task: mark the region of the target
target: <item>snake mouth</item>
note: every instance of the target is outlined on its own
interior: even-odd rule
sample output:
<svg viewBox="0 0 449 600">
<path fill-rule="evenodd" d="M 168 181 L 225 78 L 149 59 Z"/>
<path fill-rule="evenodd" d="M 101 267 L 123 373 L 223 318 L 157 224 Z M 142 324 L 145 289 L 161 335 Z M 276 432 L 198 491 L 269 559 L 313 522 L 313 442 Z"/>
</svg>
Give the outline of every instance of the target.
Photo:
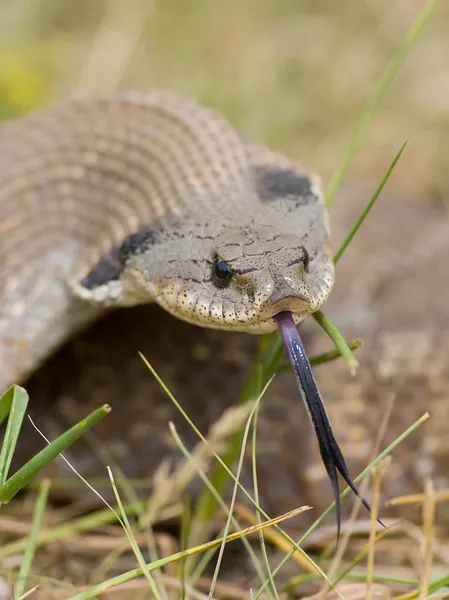
<svg viewBox="0 0 449 600">
<path fill-rule="evenodd" d="M 361 497 L 357 488 L 349 473 L 348 468 L 340 448 L 335 438 L 322 398 L 312 371 L 310 363 L 299 335 L 293 315 L 287 311 L 278 312 L 274 317 L 280 332 L 286 352 L 292 367 L 300 393 L 316 435 L 322 460 L 331 483 L 335 499 L 337 522 L 337 544 L 339 540 L 341 520 L 340 493 L 339 487 L 338 472 L 368 510 L 372 510 L 365 499 Z"/>
</svg>

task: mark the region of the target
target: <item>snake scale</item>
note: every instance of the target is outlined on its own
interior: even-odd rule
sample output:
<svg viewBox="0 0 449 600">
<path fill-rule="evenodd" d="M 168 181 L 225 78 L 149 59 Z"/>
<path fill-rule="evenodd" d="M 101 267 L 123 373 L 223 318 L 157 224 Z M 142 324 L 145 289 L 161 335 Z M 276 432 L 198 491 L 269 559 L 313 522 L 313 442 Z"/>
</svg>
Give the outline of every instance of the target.
<svg viewBox="0 0 449 600">
<path fill-rule="evenodd" d="M 276 329 L 275 314 L 290 310 L 297 324 L 325 303 L 333 285 L 334 271 L 329 241 L 329 227 L 318 180 L 279 153 L 246 142 L 219 114 L 166 92 L 145 93 L 124 93 L 88 100 L 72 100 L 3 125 L 0 134 L 0 231 L 1 277 L 0 286 L 0 382 L 3 387 L 26 380 L 65 340 L 87 325 L 107 315 L 111 308 L 156 302 L 174 316 L 194 325 L 220 330 L 219 347 L 229 331 L 263 333 Z M 171 322 L 142 307 L 154 320 L 161 321 L 174 338 Z M 273 503 L 276 509 L 291 508 L 289 495 Z M 279 408 L 276 418 L 294 422 L 291 406 L 286 413 Z M 158 423 L 153 410 L 150 419 Z M 141 311 L 137 319 L 147 319 Z"/>
</svg>

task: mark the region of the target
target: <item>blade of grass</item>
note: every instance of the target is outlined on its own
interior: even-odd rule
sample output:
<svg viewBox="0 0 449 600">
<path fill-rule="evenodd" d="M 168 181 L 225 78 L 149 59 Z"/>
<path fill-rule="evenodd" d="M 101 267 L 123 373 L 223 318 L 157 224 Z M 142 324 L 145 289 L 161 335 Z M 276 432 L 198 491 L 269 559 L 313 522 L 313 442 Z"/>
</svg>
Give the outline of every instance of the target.
<svg viewBox="0 0 449 600">
<path fill-rule="evenodd" d="M 136 540 L 126 512 L 122 503 L 114 478 L 112 471 L 109 466 L 107 468 L 108 473 L 119 510 L 120 511 L 116 515 L 128 538 L 131 547 L 144 576 L 148 582 L 151 591 L 156 600 L 161 600 L 161 596 L 155 581 L 148 569 L 138 543 Z"/>
<path fill-rule="evenodd" d="M 191 526 L 192 513 L 191 508 L 190 498 L 186 498 L 184 509 L 183 508 L 181 519 L 181 525 L 180 546 L 181 550 L 186 550 L 189 546 L 189 538 Z M 187 594 L 186 590 L 187 578 L 188 573 L 186 568 L 187 562 L 184 558 L 180 562 L 179 570 L 180 592 L 180 600 L 187 600 Z"/>
<path fill-rule="evenodd" d="M 259 498 L 256 455 L 257 457 L 257 433 L 258 411 L 258 405 L 255 408 L 253 424 L 252 447 L 252 471 L 253 481 L 254 497 L 257 504 L 260 502 Z M 270 587 L 276 600 L 281 600 L 275 584 L 268 558 L 263 531 L 259 532 L 259 533 L 259 538 L 261 550 L 264 561 L 267 574 L 270 585 L 267 591 L 270 593 Z M 256 515 L 257 523 L 261 524 L 262 520 L 260 510 L 256 509 Z"/>
<path fill-rule="evenodd" d="M 372 513 L 370 516 L 371 527 L 369 536 L 367 562 L 367 572 L 368 600 L 373 600 L 373 590 L 375 562 L 375 556 L 377 536 L 377 524 L 379 507 L 380 489 L 382 477 L 386 468 L 385 464 L 381 463 L 372 470 L 373 488 L 373 498 L 371 503 L 372 509 Z"/>
<path fill-rule="evenodd" d="M 428 596 L 430 579 L 432 570 L 433 556 L 433 545 L 435 533 L 435 492 L 432 480 L 427 480 L 425 487 L 425 500 L 422 507 L 423 515 L 423 526 L 422 526 L 425 542 L 422 551 L 422 569 L 421 573 L 420 600 L 425 600 Z"/>
<path fill-rule="evenodd" d="M 2 424 L 10 412 L 13 399 L 14 395 L 14 390 L 16 386 L 12 386 L 6 390 L 3 394 L 0 399 L 0 425 Z"/>
<path fill-rule="evenodd" d="M 246 422 L 241 447 L 240 456 L 238 462 L 228 515 L 225 526 L 223 536 L 223 542 L 220 546 L 217 561 L 209 591 L 209 600 L 213 600 L 214 593 L 225 548 L 226 541 L 230 528 L 237 493 L 246 449 L 248 436 L 255 412 L 265 391 L 269 384 L 267 384 L 254 406 Z"/>
<path fill-rule="evenodd" d="M 347 364 L 351 374 L 354 374 L 359 364 L 346 341 L 335 325 L 331 321 L 321 310 L 315 312 L 312 316 L 328 335 Z"/>
<path fill-rule="evenodd" d="M 0 487 L 5 484 L 13 457 L 27 407 L 29 399 L 27 392 L 21 387 L 13 385 L 6 391 L 1 400 L 4 412 L 9 406 L 9 416 L 5 434 L 0 455 Z"/>
<path fill-rule="evenodd" d="M 372 196 L 357 219 L 354 225 L 348 233 L 345 239 L 337 251 L 334 256 L 334 263 L 337 263 L 353 239 L 380 195 L 384 187 L 400 158 L 408 143 L 409 139 L 408 137 L 403 143 L 395 156 L 383 178 Z"/>
<path fill-rule="evenodd" d="M 230 534 L 225 538 L 221 537 L 214 540 L 184 551 L 178 552 L 169 556 L 147 564 L 148 570 L 152 571 L 160 568 L 168 564 L 176 562 L 193 554 L 205 551 L 213 547 L 220 546 L 225 539 L 226 543 L 239 539 L 243 536 L 251 535 L 266 527 L 277 525 L 286 520 L 297 516 L 310 507 L 301 507 L 255 526 L 251 526 Z M 72 596 L 66 600 L 87 600 L 95 597 L 111 588 L 131 580 L 142 575 L 142 569 L 139 567 L 132 570 L 128 571 Z"/>
<path fill-rule="evenodd" d="M 40 586 L 38 584 L 31 589 L 18 598 L 18 600 L 25 600 L 33 595 L 35 591 L 37 591 Z"/>
<path fill-rule="evenodd" d="M 287 553 L 295 543 L 291 538 L 290 541 L 283 531 L 280 531 L 275 527 L 271 529 L 264 530 L 264 539 L 272 545 L 276 547 L 282 552 Z M 256 513 L 251 510 L 246 504 L 236 504 L 235 511 L 239 518 L 244 521 L 247 525 L 254 525 L 258 523 Z M 292 560 L 295 561 L 300 568 L 305 570 L 309 573 L 313 573 L 321 577 L 319 573 L 313 568 L 309 559 L 299 552 L 295 552 L 292 556 Z M 263 516 L 262 511 L 260 511 Z"/>
<path fill-rule="evenodd" d="M 114 473 L 114 479 L 115 485 L 121 494 L 121 497 L 126 499 L 127 504 L 132 503 L 140 504 L 141 508 L 139 516 L 140 521 L 137 527 L 141 530 L 140 523 L 144 519 L 146 510 L 144 504 L 144 500 L 139 498 L 132 482 L 125 474 L 106 445 L 98 440 L 94 433 L 92 432 L 85 436 L 85 440 L 91 447 L 93 453 L 105 464 L 109 465 Z M 126 534 L 121 543 L 115 546 L 110 552 L 103 556 L 101 560 L 94 570 L 92 570 L 89 583 L 92 585 L 106 578 L 108 566 L 115 564 L 119 560 L 121 553 L 129 550 L 129 541 Z M 147 542 L 147 548 L 149 560 L 157 560 L 159 556 L 154 534 L 151 526 L 143 527 Z M 165 589 L 165 585 L 159 573 L 155 573 L 155 578 L 158 589 L 164 600 L 168 600 L 168 596 Z M 98 488 L 93 479 L 89 477 L 89 484 L 98 491 Z M 110 478 L 107 478 L 107 489 L 110 489 L 111 483 Z M 81 478 L 78 482 L 85 486 L 85 482 Z M 149 481 L 147 477 L 146 484 L 148 488 Z M 78 417 L 73 410 L 74 418 Z"/>
<path fill-rule="evenodd" d="M 329 207 L 342 181 L 348 170 L 349 166 L 357 151 L 370 121 L 379 103 L 395 76 L 404 60 L 417 39 L 435 7 L 437 3 L 436 0 L 429 0 L 412 23 L 408 31 L 401 41 L 396 50 L 383 71 L 373 92 L 367 102 L 361 114 L 342 160 L 335 170 L 325 194 L 325 206 Z"/>
<path fill-rule="evenodd" d="M 304 583 L 317 580 L 319 578 L 316 575 L 309 573 L 297 576 L 288 583 L 283 589 L 283 593 L 288 597 L 292 595 L 297 587 L 302 583 Z M 380 575 L 374 575 L 373 582 L 380 583 L 392 583 L 404 585 L 412 585 L 417 586 L 420 582 L 416 579 L 401 578 L 387 575 L 384 576 Z M 366 583 L 367 573 L 347 573 L 344 578 L 349 581 L 353 581 Z"/>
<path fill-rule="evenodd" d="M 108 405 L 103 405 L 56 439 L 36 455 L 7 480 L 0 488 L 0 504 L 8 502 L 43 468 L 87 431 L 91 429 L 107 415 L 111 410 Z"/>
<path fill-rule="evenodd" d="M 310 359 L 311 366 L 315 366 L 327 363 L 342 357 L 341 350 L 337 348 L 326 352 L 312 357 Z M 359 339 L 356 339 L 347 343 L 347 347 L 352 351 L 360 348 L 363 344 L 363 340 Z M 289 364 L 289 368 L 291 368 Z"/>
<path fill-rule="evenodd" d="M 19 572 L 16 585 L 14 591 L 14 597 L 16 600 L 22 596 L 25 592 L 26 581 L 30 571 L 36 548 L 36 542 L 47 503 L 51 482 L 48 478 L 41 482 L 33 515 L 32 527 L 28 537 L 28 541 L 27 545 Z"/>
</svg>

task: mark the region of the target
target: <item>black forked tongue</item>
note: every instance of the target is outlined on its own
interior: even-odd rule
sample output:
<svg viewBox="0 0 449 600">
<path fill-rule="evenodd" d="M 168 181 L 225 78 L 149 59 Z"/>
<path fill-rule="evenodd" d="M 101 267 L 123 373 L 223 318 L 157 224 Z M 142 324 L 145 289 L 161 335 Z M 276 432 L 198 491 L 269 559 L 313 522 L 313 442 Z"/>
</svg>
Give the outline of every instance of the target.
<svg viewBox="0 0 449 600">
<path fill-rule="evenodd" d="M 361 497 L 359 492 L 349 473 L 344 457 L 335 438 L 319 391 L 307 356 L 291 313 L 284 310 L 275 316 L 288 357 L 293 369 L 299 388 L 300 393 L 315 431 L 321 456 L 332 486 L 335 499 L 337 523 L 337 545 L 340 534 L 341 518 L 340 495 L 337 471 L 354 493 L 358 496 L 365 507 L 370 511 L 370 507 L 367 501 Z"/>
</svg>

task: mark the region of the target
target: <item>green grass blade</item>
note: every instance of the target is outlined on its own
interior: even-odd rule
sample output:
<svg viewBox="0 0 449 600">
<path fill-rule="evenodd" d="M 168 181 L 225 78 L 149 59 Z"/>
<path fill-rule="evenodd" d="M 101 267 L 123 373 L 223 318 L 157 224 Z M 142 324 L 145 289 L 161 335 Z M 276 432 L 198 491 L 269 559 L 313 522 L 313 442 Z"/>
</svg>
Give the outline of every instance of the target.
<svg viewBox="0 0 449 600">
<path fill-rule="evenodd" d="M 340 349 L 336 348 L 335 349 L 328 351 L 310 358 L 310 362 L 312 366 L 315 366 L 327 363 L 342 357 Z M 359 339 L 354 339 L 353 341 L 345 343 L 351 351 L 356 350 L 363 345 L 363 340 Z M 290 364 L 285 363 L 282 368 L 291 368 Z"/>
<path fill-rule="evenodd" d="M 27 407 L 29 398 L 27 392 L 22 388 L 16 385 L 12 385 L 5 393 L 2 398 L 3 410 L 9 407 L 9 416 L 5 434 L 0 455 L 0 486 L 5 484 L 13 457 Z"/>
<path fill-rule="evenodd" d="M 163 600 L 153 577 L 148 569 L 138 543 L 136 539 L 118 490 L 110 467 L 107 467 L 108 473 L 110 477 L 113 490 L 119 511 L 116 515 L 127 536 L 128 540 L 143 574 L 147 581 L 152 594 L 156 600 Z"/>
<path fill-rule="evenodd" d="M 253 418 L 265 390 L 265 388 L 262 392 L 252 410 L 245 425 L 241 449 L 236 471 L 235 478 L 229 509 L 223 533 L 223 540 L 219 550 L 216 564 L 211 583 L 208 596 L 209 600 L 213 599 L 223 556 L 227 539 L 230 529 L 238 489 L 240 481 L 241 472 L 242 472 L 247 442 Z"/>
<path fill-rule="evenodd" d="M 334 262 L 337 263 L 346 249 L 353 239 L 364 221 L 368 215 L 371 209 L 381 193 L 392 172 L 400 158 L 410 138 L 407 138 L 400 148 L 374 193 L 359 216 L 354 225 L 349 232 L 345 239 L 336 253 L 334 257 Z"/>
<path fill-rule="evenodd" d="M 349 166 L 357 151 L 365 133 L 367 127 L 379 103 L 395 76 L 398 70 L 414 44 L 434 9 L 437 3 L 436 0 L 429 0 L 415 19 L 382 73 L 374 90 L 367 102 L 356 125 L 355 129 L 347 149 L 340 164 L 336 168 L 326 191 L 325 198 L 325 206 L 329 207 L 347 171 Z"/>
<path fill-rule="evenodd" d="M 336 327 L 322 311 L 316 311 L 312 316 L 326 332 L 336 346 L 336 348 L 346 362 L 351 372 L 355 372 L 355 371 L 359 364 L 346 341 Z"/>
<path fill-rule="evenodd" d="M 51 443 L 36 455 L 21 468 L 0 487 L 0 503 L 8 503 L 34 476 L 38 472 L 74 442 L 83 434 L 91 429 L 107 415 L 111 410 L 108 405 L 104 405 L 93 412 Z"/>
<path fill-rule="evenodd" d="M 14 394 L 14 387 L 16 386 L 12 386 L 6 390 L 3 394 L 0 399 L 0 426 L 9 415 L 11 407 Z"/>
<path fill-rule="evenodd" d="M 30 571 L 37 544 L 37 539 L 46 506 L 51 483 L 49 479 L 46 479 L 41 482 L 34 511 L 32 526 L 30 533 L 28 537 L 28 542 L 19 572 L 17 582 L 14 591 L 14 598 L 17 599 L 21 597 L 25 591 L 26 581 Z"/>
<path fill-rule="evenodd" d="M 260 503 L 257 470 L 257 429 L 259 408 L 257 405 L 254 415 L 252 438 L 252 450 L 251 454 L 252 462 L 252 472 L 254 495 L 255 500 L 258 506 Z M 271 569 L 265 543 L 264 533 L 260 530 L 259 537 L 261 553 L 263 558 L 268 579 L 270 585 L 267 590 L 270 597 L 273 596 L 275 600 L 280 600 L 280 598 Z M 262 518 L 260 510 L 256 508 L 256 519 L 259 524 L 262 522 Z"/>
<path fill-rule="evenodd" d="M 429 584 L 428 593 L 428 598 L 432 597 L 431 595 L 435 594 L 443 588 L 449 587 L 449 574 L 445 573 L 443 576 L 435 580 Z M 418 589 L 414 590 L 407 594 L 401 595 L 401 600 L 412 600 L 420 596 L 421 588 L 421 581 L 418 584 Z M 447 595 L 443 596 L 447 598 Z"/>
</svg>

